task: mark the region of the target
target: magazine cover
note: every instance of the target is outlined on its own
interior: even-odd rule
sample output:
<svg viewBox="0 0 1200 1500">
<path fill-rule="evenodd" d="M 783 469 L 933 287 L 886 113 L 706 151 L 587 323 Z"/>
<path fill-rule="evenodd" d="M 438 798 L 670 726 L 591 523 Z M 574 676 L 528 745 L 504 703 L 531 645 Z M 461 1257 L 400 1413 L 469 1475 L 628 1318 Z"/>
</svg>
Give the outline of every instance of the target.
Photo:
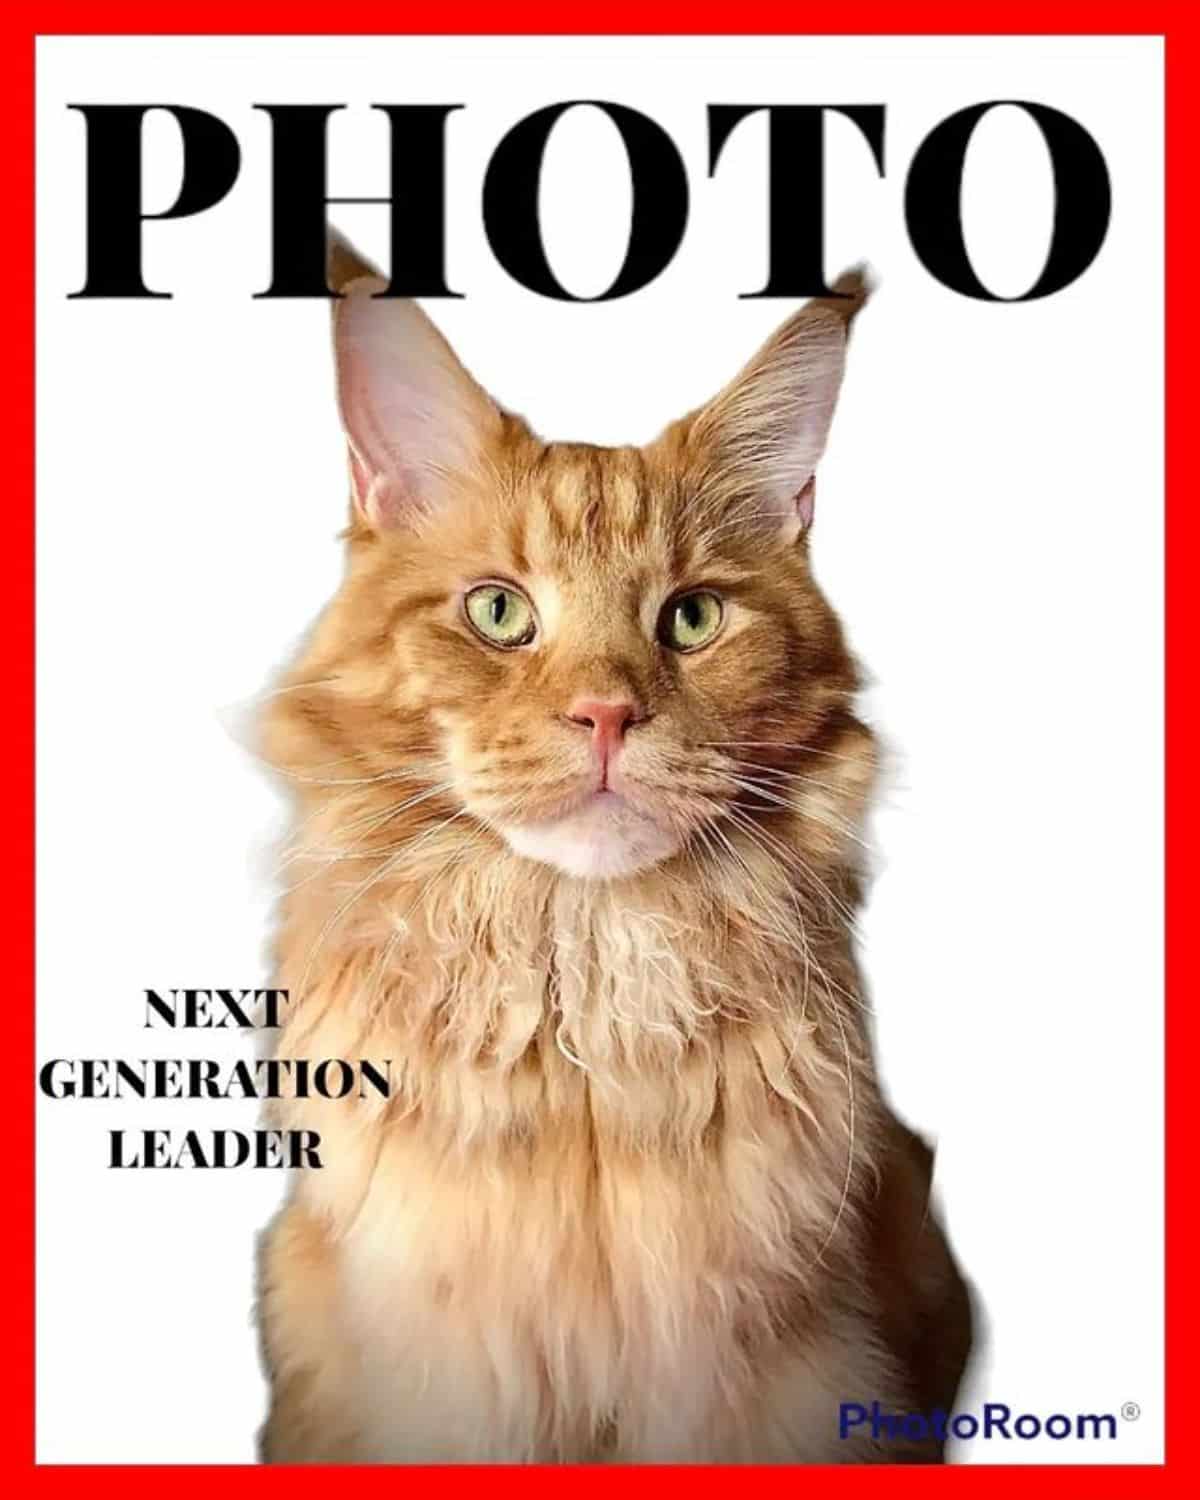
<svg viewBox="0 0 1200 1500">
<path fill-rule="evenodd" d="M 919 1467 L 1087 1469 L 1122 1468 L 1126 1495 L 1164 1463 L 1164 34 L 799 33 L 800 13 L 746 18 L 747 34 L 675 34 L 697 18 L 629 14 L 494 34 L 495 19 L 420 17 L 255 18 L 252 7 L 166 33 L 81 17 L 25 35 L 17 57 L 36 131 L 13 191 L 35 209 L 36 955 L 35 1465 L 246 1467 L 415 1465 L 589 1467 L 885 1466 L 924 1486 Z M 35 432 L 28 407 L 12 438 L 18 460 Z"/>
</svg>

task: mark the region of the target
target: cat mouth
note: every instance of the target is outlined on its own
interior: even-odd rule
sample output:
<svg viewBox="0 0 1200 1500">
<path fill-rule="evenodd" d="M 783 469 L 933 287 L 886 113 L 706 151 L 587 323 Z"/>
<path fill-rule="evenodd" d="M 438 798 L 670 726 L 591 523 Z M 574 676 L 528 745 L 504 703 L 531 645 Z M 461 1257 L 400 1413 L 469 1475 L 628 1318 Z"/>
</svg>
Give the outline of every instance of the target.
<svg viewBox="0 0 1200 1500">
<path fill-rule="evenodd" d="M 533 808 L 527 818 L 520 820 L 529 824 L 548 826 L 565 822 L 589 811 L 595 816 L 619 817 L 624 809 L 647 816 L 653 816 L 653 809 L 635 787 L 620 781 L 609 768 L 593 777 L 583 778 L 579 784 Z"/>
<path fill-rule="evenodd" d="M 606 783 L 600 786 L 585 799 L 584 806 L 589 804 L 603 807 L 615 808 L 627 803 L 628 799 L 614 788 Z"/>
</svg>

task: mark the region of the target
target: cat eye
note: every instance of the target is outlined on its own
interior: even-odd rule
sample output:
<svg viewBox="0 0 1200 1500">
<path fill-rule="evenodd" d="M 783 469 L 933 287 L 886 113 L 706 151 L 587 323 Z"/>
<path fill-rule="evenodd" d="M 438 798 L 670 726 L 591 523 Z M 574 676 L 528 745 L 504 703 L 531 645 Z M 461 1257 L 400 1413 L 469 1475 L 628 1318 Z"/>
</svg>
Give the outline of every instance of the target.
<svg viewBox="0 0 1200 1500">
<path fill-rule="evenodd" d="M 694 651 L 708 644 L 715 638 L 723 622 L 724 610 L 722 602 L 718 595 L 708 590 L 695 590 L 675 597 L 664 609 L 659 621 L 659 638 L 664 645 L 681 652 Z"/>
<path fill-rule="evenodd" d="M 464 599 L 465 612 L 471 625 L 489 643 L 506 649 L 510 649 L 529 644 L 536 634 L 536 623 L 531 603 L 511 585 L 486 584 L 470 589 Z"/>
</svg>

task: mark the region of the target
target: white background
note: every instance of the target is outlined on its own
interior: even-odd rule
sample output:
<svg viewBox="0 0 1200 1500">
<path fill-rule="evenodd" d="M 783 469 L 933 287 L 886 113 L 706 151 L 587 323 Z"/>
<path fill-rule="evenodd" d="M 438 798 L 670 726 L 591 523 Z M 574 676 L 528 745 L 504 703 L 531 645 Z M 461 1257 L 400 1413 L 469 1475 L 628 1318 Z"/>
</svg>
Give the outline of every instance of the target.
<svg viewBox="0 0 1200 1500">
<path fill-rule="evenodd" d="M 39 1057 L 244 1056 L 236 1034 L 142 1030 L 144 988 L 264 984 L 279 799 L 237 739 L 239 722 L 337 581 L 346 489 L 322 303 L 252 301 L 269 282 L 269 122 L 252 102 L 347 102 L 332 129 L 331 192 L 386 193 L 388 124 L 371 102 L 465 102 L 449 126 L 449 284 L 467 297 L 430 308 L 481 380 L 549 436 L 639 442 L 721 385 L 791 306 L 738 298 L 765 281 L 765 117 L 741 124 L 707 180 L 708 102 L 886 102 L 887 177 L 848 121 L 831 121 L 827 268 L 869 258 L 883 286 L 859 325 L 819 492 L 814 548 L 819 573 L 873 679 L 866 707 L 892 749 L 896 770 L 873 827 L 881 868 L 863 923 L 883 1071 L 901 1113 L 938 1141 L 939 1190 L 956 1247 L 986 1309 L 986 1330 L 961 1409 L 991 1398 L 1038 1414 L 1142 1408 L 1115 1441 L 958 1444 L 962 1461 L 1158 1461 L 1162 1446 L 1160 802 L 1161 647 L 1161 46 L 1151 39 L 773 40 L 47 40 L 39 46 Z M 39 1100 L 38 1453 L 41 1461 L 249 1462 L 265 1399 L 251 1317 L 254 1238 L 284 1186 L 274 1173 L 106 1171 L 108 1129 L 252 1127 L 253 1104 L 43 1101 Z M 669 130 L 690 168 L 692 217 L 679 257 L 649 289 L 593 307 L 543 301 L 511 282 L 487 250 L 478 212 L 483 166 L 506 129 L 542 104 L 591 96 L 639 107 Z M 946 114 L 977 101 L 1018 97 L 1048 103 L 1078 118 L 1102 145 L 1114 183 L 1113 226 L 1097 263 L 1067 291 L 1030 305 L 972 303 L 936 283 L 915 260 L 902 221 L 903 182 L 915 148 Z M 83 281 L 84 125 L 68 102 L 181 102 L 218 113 L 241 138 L 240 183 L 211 213 L 146 229 L 146 277 L 173 302 L 68 301 Z M 1008 293 L 1031 285 L 1043 259 L 1051 213 L 1050 169 L 1035 126 L 1017 111 L 996 111 L 978 130 L 964 187 L 968 243 L 982 280 Z M 584 293 L 609 283 L 624 251 L 628 179 L 616 131 L 592 110 L 563 121 L 549 149 L 543 196 L 549 258 L 567 284 Z M 148 208 L 174 198 L 180 152 L 162 115 L 148 132 Z M 335 210 L 340 225 L 386 262 L 386 209 Z"/>
</svg>

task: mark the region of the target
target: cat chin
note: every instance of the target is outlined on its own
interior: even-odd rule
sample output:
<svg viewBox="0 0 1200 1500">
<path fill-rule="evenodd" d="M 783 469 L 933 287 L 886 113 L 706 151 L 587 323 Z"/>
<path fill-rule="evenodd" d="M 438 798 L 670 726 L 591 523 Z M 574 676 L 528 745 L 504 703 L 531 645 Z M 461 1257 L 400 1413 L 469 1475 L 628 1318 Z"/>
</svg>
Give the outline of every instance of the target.
<svg viewBox="0 0 1200 1500">
<path fill-rule="evenodd" d="M 579 878 L 612 879 L 646 869 L 673 855 L 681 847 L 679 836 L 614 792 L 600 793 L 581 807 L 561 817 L 543 822 L 506 825 L 501 831 L 513 852 Z"/>
</svg>

